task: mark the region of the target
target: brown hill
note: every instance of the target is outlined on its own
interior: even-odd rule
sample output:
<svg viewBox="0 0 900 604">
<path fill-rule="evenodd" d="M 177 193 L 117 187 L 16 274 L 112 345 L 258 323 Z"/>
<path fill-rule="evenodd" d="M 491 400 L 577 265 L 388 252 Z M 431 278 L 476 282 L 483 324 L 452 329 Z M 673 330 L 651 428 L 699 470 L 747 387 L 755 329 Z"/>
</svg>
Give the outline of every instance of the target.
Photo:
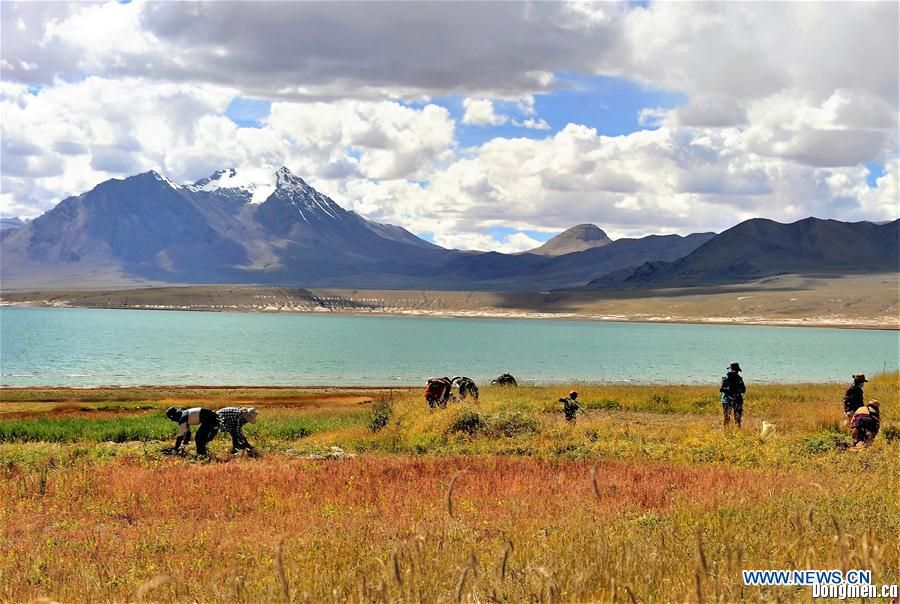
<svg viewBox="0 0 900 604">
<path fill-rule="evenodd" d="M 539 255 L 555 256 L 584 251 L 588 249 L 605 246 L 613 242 L 605 232 L 594 224 L 579 224 L 557 235 L 538 247 L 528 251 L 528 253 Z"/>
</svg>

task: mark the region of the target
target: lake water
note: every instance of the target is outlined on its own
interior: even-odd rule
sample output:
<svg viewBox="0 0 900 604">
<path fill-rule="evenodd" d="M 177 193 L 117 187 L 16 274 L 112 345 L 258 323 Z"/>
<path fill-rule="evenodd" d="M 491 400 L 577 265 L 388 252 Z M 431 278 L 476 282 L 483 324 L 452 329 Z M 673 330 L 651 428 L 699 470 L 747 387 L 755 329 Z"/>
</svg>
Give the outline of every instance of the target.
<svg viewBox="0 0 900 604">
<path fill-rule="evenodd" d="M 748 382 L 849 381 L 851 373 L 897 369 L 900 332 L 886 331 L 787 327 L 617 323 L 579 321 L 340 316 L 312 314 L 260 314 L 3 307 L 0 311 L 0 383 L 12 386 L 60 385 L 65 386 L 180 384 L 237 385 L 421 385 L 429 375 L 468 375 L 481 382 L 507 370 L 525 382 L 614 382 L 715 383 L 730 360 L 739 360 Z"/>
</svg>

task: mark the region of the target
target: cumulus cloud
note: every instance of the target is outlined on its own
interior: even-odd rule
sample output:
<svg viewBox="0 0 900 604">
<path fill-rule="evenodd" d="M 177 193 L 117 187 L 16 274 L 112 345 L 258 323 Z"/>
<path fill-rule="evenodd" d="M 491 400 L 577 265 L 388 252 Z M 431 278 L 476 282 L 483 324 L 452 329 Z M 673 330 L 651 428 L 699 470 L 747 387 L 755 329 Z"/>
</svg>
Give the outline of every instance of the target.
<svg viewBox="0 0 900 604">
<path fill-rule="evenodd" d="M 415 179 L 430 173 L 435 162 L 450 160 L 455 142 L 454 123 L 446 109 L 430 104 L 416 110 L 391 101 L 318 104 L 274 103 L 263 128 L 242 128 L 223 115 L 236 91 L 218 87 L 149 82 L 133 79 L 104 79 L 93 77 L 76 83 L 62 84 L 30 93 L 25 87 L 5 84 L 0 91 L 2 154 L 3 213 L 31 216 L 47 209 L 66 196 L 86 191 L 101 181 L 151 169 L 159 170 L 178 182 L 191 182 L 225 167 L 287 166 L 313 180 L 356 178 Z"/>
<path fill-rule="evenodd" d="M 479 99 L 467 98 L 463 100 L 464 115 L 462 120 L 464 124 L 480 126 L 493 126 L 505 124 L 509 120 L 508 116 L 496 114 L 493 103 L 490 99 Z"/>
<path fill-rule="evenodd" d="M 423 179 L 430 172 L 435 162 L 450 159 L 455 141 L 455 123 L 445 108 L 430 103 L 419 109 L 413 109 L 391 101 L 373 102 L 343 101 L 331 103 L 274 103 L 266 123 L 276 133 L 304 151 L 328 157 L 328 162 L 340 159 L 333 154 L 353 150 L 359 154 L 358 170 L 362 176 L 380 179 Z"/>
<path fill-rule="evenodd" d="M 133 2 L 129 4 L 3 4 L 2 59 L 11 66 L 34 62 L 34 73 L 27 75 L 14 68 L 4 78 L 49 81 L 56 75 L 141 75 L 152 78 L 199 81 L 295 97 L 432 96 L 463 92 L 470 96 L 522 96 L 551 89 L 556 83 L 552 74 L 559 71 L 624 75 L 696 97 L 714 96 L 750 100 L 795 87 L 826 97 L 838 86 L 868 90 L 897 105 L 898 9 L 897 3 L 660 3 L 629 9 L 627 5 L 571 3 L 470 3 L 463 10 L 454 2 L 355 4 L 350 11 L 345 4 L 264 2 L 196 3 Z"/>
<path fill-rule="evenodd" d="M 290 3 L 284 2 L 136 3 L 0 3 L 0 100 L 3 116 L 0 212 L 30 216 L 107 178 L 155 168 L 184 183 L 224 167 L 286 164 L 343 204 L 374 218 L 431 234 L 443 246 L 515 250 L 534 243 L 521 231 L 556 230 L 592 220 L 616 235 L 719 229 L 756 215 L 791 221 L 811 214 L 844 219 L 889 219 L 897 217 L 898 3 L 653 3 L 646 7 L 603 3 Z M 576 122 L 555 133 L 535 109 L 535 95 L 553 96 L 557 73 L 622 77 L 687 96 L 687 103 L 673 109 L 645 107 L 638 117 L 647 130 L 610 138 Z M 449 95 L 464 96 L 461 123 L 488 127 L 506 124 L 548 133 L 543 139 L 495 138 L 480 146 L 459 148 L 453 115 L 431 99 Z M 239 127 L 224 115 L 237 94 L 275 101 L 258 128 Z M 870 187 L 866 162 L 885 163 L 885 173 Z M 518 230 L 500 241 L 490 235 L 496 225 Z"/>
<path fill-rule="evenodd" d="M 810 215 L 834 217 L 846 220 L 884 220 L 897 218 L 896 166 L 892 164 L 873 189 L 866 183 L 867 171 L 864 167 L 826 168 L 805 165 L 754 153 L 740 128 L 662 128 L 615 137 L 602 136 L 590 128 L 570 124 L 561 132 L 542 140 L 495 138 L 435 174 L 426 185 L 399 182 L 332 183 L 335 199 L 356 200 L 357 210 L 388 222 L 399 222 L 418 232 L 430 232 L 441 245 L 482 249 L 489 245 L 491 227 L 508 226 L 522 230 L 560 231 L 576 223 L 595 222 L 616 237 L 644 235 L 648 232 L 684 234 L 702 230 L 722 230 L 751 217 L 762 216 L 790 222 Z M 522 249 L 536 246 L 517 238 L 509 241 L 494 239 L 492 249 L 512 249 L 518 240 Z"/>
<path fill-rule="evenodd" d="M 577 29 L 568 8 L 548 3 L 472 3 L 463 10 L 455 2 L 355 4 L 303 3 L 273 2 L 189 3 L 134 2 L 126 5 L 111 4 L 37 9 L 15 5 L 4 6 L 3 59 L 14 66 L 21 58 L 36 59 L 39 68 L 35 76 L 48 81 L 57 72 L 121 76 L 142 74 L 159 79 L 200 81 L 285 97 L 310 99 L 430 95 L 469 91 L 509 96 L 549 89 L 554 80 L 552 74 L 562 61 L 572 69 L 589 70 L 591 53 L 611 45 L 618 34 L 608 18 Z M 15 23 L 19 18 L 49 32 L 45 39 L 16 35 Z M 123 40 L 123 46 L 97 39 L 96 28 L 104 21 L 116 24 L 117 32 L 106 37 Z M 14 69 L 5 77 L 25 77 Z"/>
</svg>

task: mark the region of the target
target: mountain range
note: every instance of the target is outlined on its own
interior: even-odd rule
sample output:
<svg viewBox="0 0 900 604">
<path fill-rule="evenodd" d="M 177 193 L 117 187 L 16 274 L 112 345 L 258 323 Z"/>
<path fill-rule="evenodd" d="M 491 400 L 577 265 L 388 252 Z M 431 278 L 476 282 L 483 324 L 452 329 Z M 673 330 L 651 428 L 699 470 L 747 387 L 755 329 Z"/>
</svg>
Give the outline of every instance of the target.
<svg viewBox="0 0 900 604">
<path fill-rule="evenodd" d="M 897 256 L 885 260 L 885 253 L 897 248 L 897 224 L 845 223 L 812 219 L 789 225 L 755 219 L 716 236 L 713 232 L 611 240 L 597 225 L 577 225 L 527 253 L 511 254 L 451 250 L 432 244 L 395 225 L 377 223 L 344 208 L 283 167 L 275 171 L 221 170 L 190 185 L 178 185 L 155 171 L 107 181 L 82 194 L 67 198 L 32 222 L 4 221 L 0 245 L 0 277 L 3 289 L 94 288 L 160 284 L 246 284 L 384 289 L 443 289 L 497 291 L 529 291 L 581 287 L 633 287 L 740 280 L 780 272 L 847 270 L 897 270 Z"/>
<path fill-rule="evenodd" d="M 878 224 L 866 221 L 851 223 L 810 217 L 788 225 L 765 219 L 752 219 L 732 227 L 675 261 L 649 261 L 637 267 L 613 272 L 591 281 L 587 286 L 593 288 L 655 288 L 690 287 L 716 284 L 745 282 L 780 274 L 837 275 L 860 273 L 900 272 L 900 220 Z"/>
</svg>

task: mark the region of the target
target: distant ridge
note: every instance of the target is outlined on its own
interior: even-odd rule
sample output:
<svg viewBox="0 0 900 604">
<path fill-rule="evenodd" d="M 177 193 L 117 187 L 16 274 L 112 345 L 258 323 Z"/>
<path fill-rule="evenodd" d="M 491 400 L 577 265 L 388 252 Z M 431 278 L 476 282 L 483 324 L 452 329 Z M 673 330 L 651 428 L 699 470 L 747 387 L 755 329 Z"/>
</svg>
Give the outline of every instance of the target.
<svg viewBox="0 0 900 604">
<path fill-rule="evenodd" d="M 24 226 L 25 222 L 18 217 L 13 217 L 11 218 L 0 218 L 0 230 L 16 229 Z"/>
<path fill-rule="evenodd" d="M 900 272 L 900 219 L 884 224 L 866 222 L 847 223 L 810 217 L 787 225 L 766 219 L 753 219 L 743 222 L 711 239 L 691 253 L 673 262 L 648 262 L 631 270 L 607 274 L 590 282 L 588 287 L 680 287 L 745 282 L 763 277 L 786 274 L 842 274 L 888 272 Z"/>
</svg>

